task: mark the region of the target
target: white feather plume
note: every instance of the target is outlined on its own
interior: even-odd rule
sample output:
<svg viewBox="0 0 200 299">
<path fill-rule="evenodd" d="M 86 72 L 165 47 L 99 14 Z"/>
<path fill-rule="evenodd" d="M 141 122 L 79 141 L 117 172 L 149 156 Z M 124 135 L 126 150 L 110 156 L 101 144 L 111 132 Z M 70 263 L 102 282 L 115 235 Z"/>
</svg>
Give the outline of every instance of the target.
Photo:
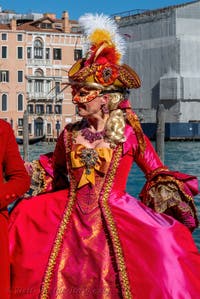
<svg viewBox="0 0 200 299">
<path fill-rule="evenodd" d="M 116 48 L 117 52 L 121 53 L 121 59 L 124 55 L 126 50 L 126 45 L 125 41 L 119 33 L 118 28 L 118 27 L 115 21 L 108 16 L 103 14 L 96 14 L 86 13 L 86 14 L 80 17 L 79 19 L 79 23 L 81 27 L 83 27 L 84 32 L 86 36 L 90 36 L 96 29 L 105 30 L 109 32 L 111 37 L 111 39 Z"/>
</svg>

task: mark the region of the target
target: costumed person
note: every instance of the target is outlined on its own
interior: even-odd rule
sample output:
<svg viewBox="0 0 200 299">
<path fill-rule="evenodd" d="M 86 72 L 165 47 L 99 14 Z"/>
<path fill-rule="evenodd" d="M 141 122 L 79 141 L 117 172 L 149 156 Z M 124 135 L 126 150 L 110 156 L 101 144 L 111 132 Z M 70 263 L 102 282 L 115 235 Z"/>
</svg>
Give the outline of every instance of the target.
<svg viewBox="0 0 200 299">
<path fill-rule="evenodd" d="M 52 160 L 39 161 L 36 168 L 42 167 L 44 183 L 37 185 L 38 191 L 44 193 L 19 202 L 11 213 L 10 230 L 10 251 L 12 259 L 11 274 L 11 299 L 19 298 L 64 299 L 106 299 L 129 298 L 140 299 L 198 299 L 200 292 L 200 256 L 190 233 L 199 225 L 193 198 L 198 192 L 197 180 L 195 176 L 171 171 L 162 163 L 148 139 L 143 133 L 137 117 L 126 98 L 128 89 L 140 88 L 140 80 L 135 71 L 121 61 L 125 45 L 114 21 L 107 16 L 86 14 L 80 18 L 80 24 L 84 29 L 89 42 L 87 55 L 75 63 L 69 71 L 69 83 L 72 88 L 73 102 L 76 106 L 81 120 L 65 127 L 58 139 Z M 133 162 L 137 163 L 146 176 L 146 183 L 140 195 L 141 202 L 125 192 L 127 178 Z M 45 193 L 46 188 L 54 192 Z M 45 173 L 45 164 L 49 170 Z"/>
<path fill-rule="evenodd" d="M 24 194 L 28 189 L 30 185 L 30 179 L 24 166 L 23 160 L 20 155 L 14 134 L 10 124 L 3 120 L 0 120 L 0 142 L 1 146 L 0 153 L 0 164 L 1 168 L 0 173 L 0 272 L 0 299 L 8 299 L 10 292 L 10 260 L 9 255 L 8 232 L 8 205 Z"/>
</svg>

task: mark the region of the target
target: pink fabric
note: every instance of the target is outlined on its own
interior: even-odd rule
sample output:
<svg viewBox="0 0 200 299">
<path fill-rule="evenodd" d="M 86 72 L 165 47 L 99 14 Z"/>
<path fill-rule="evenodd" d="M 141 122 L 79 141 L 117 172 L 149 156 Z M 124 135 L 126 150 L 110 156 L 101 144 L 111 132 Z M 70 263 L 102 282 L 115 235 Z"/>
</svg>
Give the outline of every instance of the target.
<svg viewBox="0 0 200 299">
<path fill-rule="evenodd" d="M 147 148 L 143 156 L 138 155 L 135 135 L 131 133 L 130 127 L 126 127 L 126 134 L 127 138 L 108 200 L 108 204 L 116 226 L 123 253 L 131 291 L 132 299 L 198 299 L 200 292 L 200 256 L 189 231 L 186 227 L 171 217 L 163 214 L 158 214 L 125 192 L 126 182 L 128 174 L 134 159 L 138 162 L 146 174 L 163 165 L 147 141 Z M 116 254 L 109 226 L 102 208 L 101 187 L 107 185 L 106 177 L 96 173 L 96 185 L 91 189 L 87 184 L 77 192 L 76 202 L 73 207 L 69 223 L 62 239 L 62 245 L 58 255 L 50 284 L 49 299 L 114 299 L 121 298 Z M 28 200 L 22 200 L 11 213 L 10 224 L 11 282 L 11 299 L 40 299 L 41 290 L 51 251 L 69 199 L 68 189 L 34 197 Z M 79 177 L 78 170 L 74 169 L 73 178 Z"/>
<path fill-rule="evenodd" d="M 39 160 L 42 167 L 44 168 L 48 175 L 51 175 L 49 176 L 53 177 L 52 159 L 52 155 L 53 153 L 52 152 L 42 155 L 41 154 Z"/>
<path fill-rule="evenodd" d="M 124 99 L 126 100 L 121 101 L 119 105 L 118 104 L 118 108 L 123 109 L 131 108 L 131 105 L 128 99 Z"/>
<path fill-rule="evenodd" d="M 167 215 L 161 215 L 154 212 L 142 204 L 136 201 L 127 194 L 117 198 L 113 193 L 109 201 L 112 212 L 114 216 L 123 250 L 132 291 L 134 295 L 133 298 L 140 299 L 146 298 L 151 299 L 197 299 L 200 293 L 200 256 L 196 247 L 191 237 L 191 234 L 187 228 Z"/>
<path fill-rule="evenodd" d="M 140 299 L 146 298 L 151 299 L 198 299 L 200 292 L 200 256 L 195 246 L 190 233 L 188 229 L 170 217 L 158 214 L 149 209 L 128 194 L 112 193 L 109 202 L 115 221 L 123 250 L 133 298 Z M 11 299 L 19 298 L 28 299 L 34 299 L 38 298 L 48 259 L 52 246 L 67 200 L 67 191 L 60 191 L 55 193 L 39 196 L 22 202 L 13 213 L 11 219 L 14 223 L 10 230 L 12 261 L 11 273 L 12 277 L 12 288 Z M 101 268 L 107 266 L 111 262 L 107 255 L 108 247 L 105 243 L 105 236 L 102 229 L 97 235 L 97 239 L 93 238 L 93 246 L 87 259 L 87 249 L 83 247 L 83 240 L 91 235 L 91 231 L 96 227 L 95 218 L 100 219 L 99 210 L 93 210 L 93 214 L 82 215 L 77 208 L 73 214 L 70 227 L 66 234 L 57 267 L 60 271 L 55 271 L 53 281 L 51 285 L 51 293 L 49 298 L 55 299 L 59 292 L 60 298 L 84 298 L 87 291 L 87 298 L 117 298 L 117 290 L 113 289 L 112 284 L 115 280 L 114 268 L 110 267 L 107 284 L 112 288 L 108 297 L 96 296 L 103 288 L 98 274 Z M 88 280 L 93 277 L 95 289 L 93 293 L 88 287 Z M 64 259 L 70 255 L 70 260 Z"/>
</svg>

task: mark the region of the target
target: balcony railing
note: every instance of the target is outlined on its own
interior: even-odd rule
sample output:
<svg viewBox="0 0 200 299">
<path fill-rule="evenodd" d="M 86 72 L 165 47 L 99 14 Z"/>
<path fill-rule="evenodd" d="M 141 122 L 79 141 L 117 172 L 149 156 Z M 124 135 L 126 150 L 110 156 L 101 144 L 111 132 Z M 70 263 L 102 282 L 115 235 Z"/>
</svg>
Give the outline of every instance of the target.
<svg viewBox="0 0 200 299">
<path fill-rule="evenodd" d="M 28 59 L 27 62 L 28 65 L 43 66 L 45 66 L 49 65 L 48 66 L 52 65 L 52 60 L 48 59 Z"/>
<path fill-rule="evenodd" d="M 64 93 L 61 93 L 57 94 L 54 92 L 46 93 L 48 92 L 27 92 L 27 97 L 28 101 L 33 100 L 47 100 L 47 101 L 49 100 L 57 102 L 58 101 L 62 101 L 64 98 Z"/>
</svg>

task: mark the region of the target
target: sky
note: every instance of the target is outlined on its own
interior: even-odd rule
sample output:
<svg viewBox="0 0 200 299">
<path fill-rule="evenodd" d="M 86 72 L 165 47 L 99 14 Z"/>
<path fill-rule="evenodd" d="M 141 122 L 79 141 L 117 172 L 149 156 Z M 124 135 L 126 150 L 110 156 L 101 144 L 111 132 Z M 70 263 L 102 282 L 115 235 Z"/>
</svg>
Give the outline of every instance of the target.
<svg viewBox="0 0 200 299">
<path fill-rule="evenodd" d="M 126 0 L 78 0 L 80 1 L 72 0 L 4 0 L 0 0 L 0 6 L 2 10 L 13 10 L 17 13 L 55 13 L 57 18 L 61 18 L 62 12 L 64 11 L 68 11 L 70 20 L 77 20 L 82 15 L 86 13 L 103 13 L 109 15 L 116 14 L 139 9 L 151 9 L 149 10 L 180 4 L 191 2 L 192 0 L 189 1 L 185 0 L 149 0 L 151 1 L 143 0 L 136 1 Z"/>
</svg>

